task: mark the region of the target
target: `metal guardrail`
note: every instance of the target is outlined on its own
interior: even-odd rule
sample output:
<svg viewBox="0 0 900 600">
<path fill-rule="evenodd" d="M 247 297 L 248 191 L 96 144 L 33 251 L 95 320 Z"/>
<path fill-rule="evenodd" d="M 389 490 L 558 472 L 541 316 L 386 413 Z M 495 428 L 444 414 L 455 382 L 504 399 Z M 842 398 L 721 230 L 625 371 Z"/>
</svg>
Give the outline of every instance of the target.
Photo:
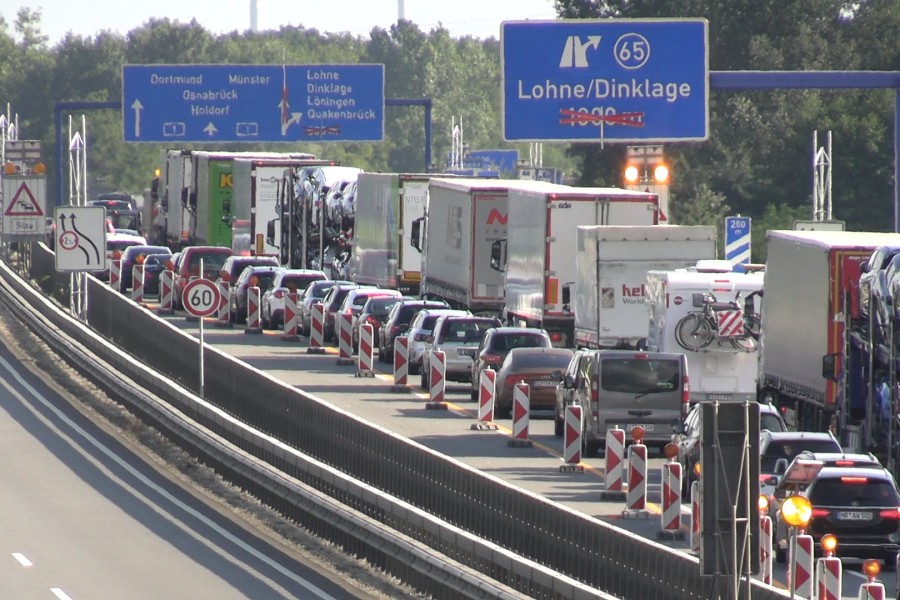
<svg viewBox="0 0 900 600">
<path fill-rule="evenodd" d="M 703 599 L 729 596 L 728 581 L 701 576 L 698 560 L 527 492 L 352 416 L 213 349 L 207 349 L 205 389 L 210 408 L 174 397 L 169 384 L 160 378 L 143 380 L 139 373 L 130 373 L 150 392 L 177 404 L 184 414 L 249 454 L 299 482 L 354 509 L 366 517 L 398 531 L 494 581 L 534 598 L 573 598 L 604 597 L 597 589 L 621 598 Z M 136 352 L 134 361 L 174 381 L 195 394 L 198 390 L 197 340 L 173 327 L 161 325 L 155 316 L 93 278 L 88 281 L 88 322 L 98 334 Z M 282 496 L 272 491 L 268 482 L 251 480 L 241 468 L 233 467 L 232 477 L 266 502 L 302 520 Z M 32 278 L 59 287 L 51 252 L 37 243 L 32 258 Z M 783 591 L 752 581 L 752 597 L 763 600 L 788 597 Z M 360 485 L 349 485 L 327 478 L 316 462 L 357 479 Z M 402 566 L 382 554 L 376 562 L 391 571 Z M 406 570 L 404 575 L 412 585 L 423 585 L 423 579 Z M 350 551 L 371 552 L 351 543 Z M 336 437 L 345 441 L 338 446 L 331 443 Z M 259 430 L 252 433 L 243 423 Z"/>
</svg>

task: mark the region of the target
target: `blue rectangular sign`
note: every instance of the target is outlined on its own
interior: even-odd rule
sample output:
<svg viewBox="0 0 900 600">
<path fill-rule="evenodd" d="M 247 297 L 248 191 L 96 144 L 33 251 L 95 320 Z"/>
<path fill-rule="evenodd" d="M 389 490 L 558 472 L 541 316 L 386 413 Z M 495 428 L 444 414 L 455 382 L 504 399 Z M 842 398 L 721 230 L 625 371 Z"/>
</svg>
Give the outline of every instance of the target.
<svg viewBox="0 0 900 600">
<path fill-rule="evenodd" d="M 700 141 L 708 139 L 708 25 L 706 19 L 668 20 L 629 19 L 625 20 L 575 20 L 507 22 L 501 23 L 503 136 L 506 141 L 591 141 L 634 142 Z"/>
<path fill-rule="evenodd" d="M 384 136 L 384 64 L 363 65 L 127 65 L 123 67 L 123 116 L 124 138 L 126 142 L 228 142 L 381 141 Z"/>
<path fill-rule="evenodd" d="M 725 247 L 726 259 L 735 264 L 750 263 L 751 257 L 751 231 L 752 221 L 750 217 L 734 216 L 725 218 L 726 224 Z"/>
</svg>

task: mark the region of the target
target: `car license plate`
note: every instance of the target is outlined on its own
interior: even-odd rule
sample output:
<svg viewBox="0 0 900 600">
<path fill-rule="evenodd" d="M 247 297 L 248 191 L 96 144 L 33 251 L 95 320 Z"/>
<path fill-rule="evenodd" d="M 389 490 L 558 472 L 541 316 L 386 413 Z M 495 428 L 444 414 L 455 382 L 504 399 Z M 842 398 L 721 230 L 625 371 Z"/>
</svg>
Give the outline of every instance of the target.
<svg viewBox="0 0 900 600">
<path fill-rule="evenodd" d="M 651 423 L 652 424 L 626 424 L 623 428 L 626 432 L 630 432 L 633 428 L 639 426 L 643 428 L 645 432 L 649 432 L 654 431 L 655 425 Z"/>
<path fill-rule="evenodd" d="M 725 393 L 711 393 L 707 395 L 707 400 L 712 401 L 727 401 L 733 399 L 733 395 Z"/>
<path fill-rule="evenodd" d="M 531 383 L 531 387 L 555 387 L 558 382 L 554 380 L 536 380 Z"/>
<path fill-rule="evenodd" d="M 867 521 L 873 519 L 873 513 L 868 511 L 838 511 L 837 516 L 838 520 L 847 521 Z"/>
</svg>

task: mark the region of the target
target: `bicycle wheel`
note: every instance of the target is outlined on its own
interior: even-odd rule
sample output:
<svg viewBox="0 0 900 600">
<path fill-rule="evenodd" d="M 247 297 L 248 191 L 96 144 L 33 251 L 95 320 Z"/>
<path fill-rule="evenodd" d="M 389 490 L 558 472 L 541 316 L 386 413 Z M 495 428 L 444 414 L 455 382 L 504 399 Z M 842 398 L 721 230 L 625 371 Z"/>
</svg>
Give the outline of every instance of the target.
<svg viewBox="0 0 900 600">
<path fill-rule="evenodd" d="M 761 325 L 759 317 L 753 313 L 747 320 L 746 328 L 744 336 L 731 338 L 732 345 L 736 348 L 747 352 L 751 352 L 757 349 L 758 345 L 758 339 Z"/>
<path fill-rule="evenodd" d="M 676 326 L 675 333 L 676 340 L 683 348 L 693 351 L 697 351 L 708 346 L 712 341 L 715 335 L 715 330 L 709 320 L 703 316 L 694 313 L 690 313 L 681 319 Z"/>
</svg>

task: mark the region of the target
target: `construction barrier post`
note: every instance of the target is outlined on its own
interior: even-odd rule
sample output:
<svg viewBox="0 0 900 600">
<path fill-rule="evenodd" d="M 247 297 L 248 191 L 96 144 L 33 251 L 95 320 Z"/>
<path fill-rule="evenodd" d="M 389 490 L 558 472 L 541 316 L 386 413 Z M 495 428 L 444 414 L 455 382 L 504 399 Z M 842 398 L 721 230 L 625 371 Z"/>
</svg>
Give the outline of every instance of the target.
<svg viewBox="0 0 900 600">
<path fill-rule="evenodd" d="M 158 314 L 172 314 L 174 311 L 174 271 L 167 269 L 161 272 L 160 279 L 160 302 L 157 311 Z"/>
<path fill-rule="evenodd" d="M 439 410 L 446 410 L 445 393 L 446 354 L 442 351 L 432 351 L 430 355 L 429 366 L 429 375 L 428 379 L 429 387 L 429 401 L 426 405 L 426 409 Z"/>
<path fill-rule="evenodd" d="M 516 383 L 513 389 L 512 423 L 513 427 L 513 436 L 508 442 L 508 446 L 515 447 L 532 447 L 533 443 L 529 438 L 530 404 L 530 386 L 523 381 Z"/>
<path fill-rule="evenodd" d="M 699 552 L 701 543 L 701 513 L 700 504 L 701 500 L 700 485 L 700 481 L 696 480 L 691 483 L 690 491 L 691 503 L 691 534 L 690 538 L 691 544 L 691 550 L 694 552 Z"/>
<path fill-rule="evenodd" d="M 357 360 L 357 377 L 374 377 L 373 362 L 374 364 L 374 327 L 367 323 L 360 326 L 359 341 L 359 346 Z"/>
<path fill-rule="evenodd" d="M 628 469 L 628 487 L 626 497 L 626 507 L 622 514 L 627 518 L 648 518 L 649 514 L 646 508 L 646 497 L 647 487 L 646 483 L 647 467 L 647 447 L 640 441 L 641 437 L 635 437 L 636 441 L 629 446 L 627 451 Z"/>
<path fill-rule="evenodd" d="M 881 582 L 869 582 L 861 584 L 859 591 L 858 600 L 886 600 L 886 592 L 884 586 Z"/>
<path fill-rule="evenodd" d="M 260 289 L 258 286 L 250 286 L 248 290 L 247 319 L 246 326 L 243 333 L 254 334 L 262 333 L 263 330 L 261 322 Z"/>
<path fill-rule="evenodd" d="M 339 356 L 336 364 L 345 365 L 353 364 L 352 355 L 352 315 L 348 313 L 337 313 L 335 319 L 336 332 L 338 341 Z"/>
<path fill-rule="evenodd" d="M 624 500 L 625 496 L 623 484 L 625 453 L 625 431 L 616 427 L 607 430 L 605 449 L 605 482 L 604 489 L 601 493 L 602 498 L 608 500 Z"/>
<path fill-rule="evenodd" d="M 670 457 L 668 461 L 661 466 L 661 482 L 662 486 L 660 519 L 661 529 L 657 538 L 662 539 L 683 539 L 683 533 L 681 529 L 681 500 L 682 478 L 682 467 L 680 463 Z"/>
<path fill-rule="evenodd" d="M 584 472 L 584 468 L 581 464 L 582 454 L 583 412 L 580 404 L 566 406 L 564 414 L 564 430 L 563 434 L 564 444 L 564 464 L 559 467 L 560 472 Z"/>
<path fill-rule="evenodd" d="M 393 387 L 395 391 L 405 390 L 408 383 L 408 376 L 409 372 L 408 365 L 408 338 L 405 336 L 398 336 L 394 338 L 393 347 Z"/>
<path fill-rule="evenodd" d="M 760 515 L 760 533 L 759 538 L 760 560 L 760 575 L 763 582 L 770 585 L 772 584 L 773 568 L 773 523 L 771 518 L 767 515 Z"/>
<path fill-rule="evenodd" d="M 486 368 L 480 372 L 477 398 L 479 402 L 477 420 L 469 428 L 473 430 L 490 430 L 494 431 L 500 428 L 493 422 L 494 414 L 494 404 L 496 389 L 496 371 L 490 368 Z"/>
<path fill-rule="evenodd" d="M 122 284 L 121 279 L 121 259 L 114 259 L 110 261 L 109 278 L 109 286 L 114 290 L 121 292 L 121 288 Z"/>
<path fill-rule="evenodd" d="M 819 558 L 816 562 L 816 584 L 818 591 L 816 596 L 816 600 L 841 600 L 842 594 L 842 563 L 840 559 L 832 556 Z"/>
<path fill-rule="evenodd" d="M 311 306 L 310 327 L 310 344 L 306 351 L 309 353 L 325 353 L 324 342 L 324 305 L 320 302 L 316 302 Z"/>
<path fill-rule="evenodd" d="M 814 592 L 814 563 L 813 540 L 812 535 L 798 534 L 790 552 L 788 577 L 793 581 L 793 587 L 795 595 L 805 600 L 812 600 Z"/>
<path fill-rule="evenodd" d="M 300 340 L 297 332 L 298 326 L 298 321 L 297 302 L 298 296 L 296 292 L 290 292 L 284 295 L 283 333 L 281 337 L 281 341 L 296 342 Z"/>
<path fill-rule="evenodd" d="M 132 271 L 132 293 L 131 297 L 134 302 L 139 303 L 144 303 L 144 266 L 141 264 L 134 264 Z"/>
<path fill-rule="evenodd" d="M 218 309 L 216 324 L 217 327 L 231 327 L 230 304 L 230 283 L 226 281 L 219 281 L 218 284 L 220 295 L 220 303 Z"/>
</svg>

